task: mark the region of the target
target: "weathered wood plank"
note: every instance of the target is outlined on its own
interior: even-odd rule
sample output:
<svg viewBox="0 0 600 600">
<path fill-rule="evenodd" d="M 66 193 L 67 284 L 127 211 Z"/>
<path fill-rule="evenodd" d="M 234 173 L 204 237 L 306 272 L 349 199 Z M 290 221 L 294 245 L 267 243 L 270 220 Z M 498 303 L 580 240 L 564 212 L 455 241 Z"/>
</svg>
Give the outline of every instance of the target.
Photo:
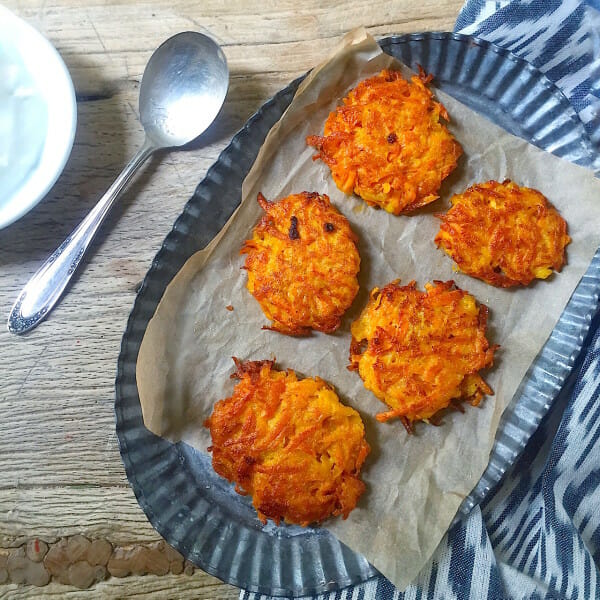
<svg viewBox="0 0 600 600">
<path fill-rule="evenodd" d="M 301 12 L 293 2 L 250 3 L 246 2 L 175 2 L 168 5 L 158 3 L 86 2 L 83 7 L 67 1 L 53 3 L 28 0 L 18 3 L 18 12 L 38 26 L 56 45 L 70 67 L 77 89 L 113 90 L 121 85 L 123 79 L 138 79 L 150 54 L 162 40 L 180 30 L 191 29 L 210 32 L 224 47 L 233 75 L 243 72 L 269 72 L 290 71 L 300 74 L 312 66 L 330 50 L 344 33 L 357 26 L 366 26 L 374 36 L 426 30 L 446 30 L 452 27 L 460 3 L 453 1 L 440 2 L 425 0 L 416 7 L 405 1 L 387 2 L 337 2 L 324 4 L 313 0 L 304 4 Z"/>
<path fill-rule="evenodd" d="M 103 538 L 114 544 L 125 545 L 133 543 L 157 541 L 161 538 L 147 520 L 136 501 L 134 494 L 125 482 L 120 486 L 93 485 L 86 482 L 79 485 L 61 486 L 57 485 L 31 486 L 16 485 L 12 489 L 1 490 L 0 497 L 0 547 L 14 546 L 29 537 L 37 537 L 45 541 L 52 541 L 57 538 L 80 534 L 90 538 Z"/>
<path fill-rule="evenodd" d="M 53 582 L 42 588 L 31 586 L 25 586 L 12 584 L 0 585 L 0 594 L 7 600 L 19 599 L 60 598 L 66 598 L 70 600 L 87 600 L 91 597 L 100 597 L 106 600 L 119 600 L 123 598 L 157 599 L 200 600 L 204 599 L 225 600 L 231 600 L 239 598 L 239 589 L 223 583 L 211 576 L 200 571 L 196 571 L 193 575 L 173 575 L 157 576 L 153 575 L 139 576 L 131 576 L 124 578 L 111 578 L 95 585 L 92 592 L 88 590 L 77 590 L 72 587 Z"/>
</svg>

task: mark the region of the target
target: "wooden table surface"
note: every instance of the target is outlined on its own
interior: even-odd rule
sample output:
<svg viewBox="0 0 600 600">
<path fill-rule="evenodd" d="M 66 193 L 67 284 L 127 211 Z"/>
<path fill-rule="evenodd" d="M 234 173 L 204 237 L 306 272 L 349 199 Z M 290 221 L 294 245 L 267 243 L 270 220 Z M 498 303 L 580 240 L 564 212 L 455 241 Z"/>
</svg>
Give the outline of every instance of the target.
<svg viewBox="0 0 600 600">
<path fill-rule="evenodd" d="M 78 123 L 74 148 L 63 174 L 48 196 L 31 212 L 0 233 L 0 314 L 4 320 L 18 292 L 41 263 L 93 206 L 143 140 L 137 105 L 140 78 L 151 53 L 164 39 L 184 29 L 208 32 L 222 45 L 230 67 L 230 90 L 220 117 L 196 149 L 155 156 L 126 190 L 92 247 L 88 259 L 65 296 L 46 321 L 27 336 L 17 337 L 0 328 L 0 597 L 69 596 L 207 598 L 238 598 L 239 590 L 189 566 L 180 574 L 109 576 L 85 591 L 60 583 L 58 574 L 43 588 L 9 582 L 23 579 L 24 544 L 37 548 L 35 540 L 48 543 L 58 557 L 76 563 L 77 548 L 88 545 L 87 540 L 107 540 L 121 556 L 139 556 L 161 547 L 156 533 L 140 509 L 125 475 L 114 428 L 114 378 L 121 339 L 137 288 L 168 231 L 200 180 L 236 131 L 273 94 L 320 61 L 345 32 L 363 24 L 375 36 L 430 30 L 451 30 L 463 0 L 363 0 L 323 2 L 312 0 L 268 0 L 258 3 L 242 0 L 160 0 L 140 2 L 121 0 L 10 0 L 3 3 L 46 35 L 61 54 L 73 78 L 78 100 Z M 161 572 L 163 562 L 157 560 L 145 570 Z M 169 571 L 180 572 L 182 564 L 176 556 Z M 69 552 L 61 554 L 55 549 L 69 545 Z"/>
</svg>

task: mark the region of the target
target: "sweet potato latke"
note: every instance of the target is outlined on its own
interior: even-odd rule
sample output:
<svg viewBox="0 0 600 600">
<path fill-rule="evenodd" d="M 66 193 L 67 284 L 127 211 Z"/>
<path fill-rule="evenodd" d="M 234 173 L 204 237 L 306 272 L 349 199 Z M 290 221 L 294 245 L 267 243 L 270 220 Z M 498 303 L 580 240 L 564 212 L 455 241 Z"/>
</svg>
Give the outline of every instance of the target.
<svg viewBox="0 0 600 600">
<path fill-rule="evenodd" d="M 342 405 L 333 389 L 318 377 L 299 380 L 293 370 L 282 372 L 273 368 L 273 361 L 241 362 L 234 358 L 238 371 L 232 376 L 240 379 L 231 397 L 217 402 L 211 416 L 205 423 L 212 436 L 213 467 L 218 474 L 235 483 L 237 493 L 251 495 L 260 520 L 264 523 L 270 518 L 279 524 L 280 520 L 305 526 L 341 514 L 345 519 L 355 506 L 365 487 L 359 476 L 361 467 L 370 449 L 364 438 L 364 426 L 358 413 L 352 408 Z"/>
<path fill-rule="evenodd" d="M 493 392 L 477 372 L 492 364 L 495 347 L 490 347 L 485 335 L 488 310 L 484 305 L 477 305 L 474 297 L 456 287 L 453 281 L 426 284 L 426 292 L 418 291 L 414 281 L 402 287 L 395 281 L 380 289 L 373 289 L 368 304 L 351 328 L 350 370 L 358 370 L 366 388 L 391 407 L 390 411 L 376 415 L 380 422 L 399 417 L 408 431 L 412 431 L 412 421 L 427 420 L 440 410 L 452 405 L 460 410 L 460 401 L 465 400 L 476 406 L 484 395 Z"/>
<path fill-rule="evenodd" d="M 453 259 L 461 271 L 495 286 L 504 287 L 527 285 L 536 278 L 545 279 L 552 273 L 552 268 L 559 271 L 564 263 L 564 250 L 570 239 L 567 234 L 567 223 L 539 191 L 520 186 L 507 179 L 502 184 L 495 181 L 474 185 L 451 199 L 452 207 L 445 215 L 438 215 L 443 222 L 434 242 Z"/>
<path fill-rule="evenodd" d="M 380 207 L 395 215 L 413 210 L 436 200 L 441 183 L 455 168 L 462 149 L 442 123 L 440 117 L 448 121 L 448 115 L 443 105 L 433 100 L 432 92 L 425 86 L 433 77 L 422 72 L 407 82 L 398 71 L 383 70 L 380 74 L 363 81 L 344 98 L 342 105 L 329 115 L 324 128 L 324 136 L 307 136 L 307 143 L 319 150 L 314 158 L 320 158 L 330 167 L 334 181 L 339 189 L 348 195 L 354 192 L 369 204 Z"/>
<path fill-rule="evenodd" d="M 268 329 L 291 335 L 308 335 L 312 329 L 328 333 L 335 331 L 339 326 L 344 312 L 349 308 L 359 289 L 357 277 L 360 266 L 360 259 L 357 248 L 357 239 L 346 218 L 335 209 L 326 195 L 304 192 L 286 197 L 277 202 L 269 202 L 260 193 L 257 200 L 266 213 L 254 229 L 253 237 L 243 245 L 241 253 L 247 255 L 244 267 L 248 273 L 247 289 L 258 300 L 264 313 L 273 323 Z"/>
</svg>

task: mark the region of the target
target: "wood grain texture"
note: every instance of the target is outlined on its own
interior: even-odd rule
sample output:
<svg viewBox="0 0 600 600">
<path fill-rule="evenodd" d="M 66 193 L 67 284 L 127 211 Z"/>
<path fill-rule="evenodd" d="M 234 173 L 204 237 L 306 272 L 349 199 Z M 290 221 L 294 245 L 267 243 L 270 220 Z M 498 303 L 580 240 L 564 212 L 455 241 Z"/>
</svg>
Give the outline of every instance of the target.
<svg viewBox="0 0 600 600">
<path fill-rule="evenodd" d="M 148 598 L 162 600 L 171 599 L 184 600 L 233 600 L 239 598 L 239 589 L 222 583 L 217 579 L 197 570 L 193 575 L 172 575 L 158 576 L 152 575 L 121 578 L 112 578 L 97 584 L 90 590 L 78 590 L 68 586 L 53 582 L 42 588 L 31 586 L 24 586 L 13 584 L 0 585 L 0 592 L 5 600 L 30 598 L 35 600 L 42 598 L 76 600 L 88 600 L 93 597 L 105 600 L 119 600 L 125 598 Z"/>
<path fill-rule="evenodd" d="M 0 531 L 0 546 L 10 546 L 31 535 L 49 539 L 77 533 L 125 544 L 159 539 L 140 509 L 124 475 L 114 428 L 114 379 L 121 338 L 138 286 L 177 215 L 206 171 L 239 128 L 275 92 L 320 61 L 348 30 L 364 24 L 374 36 L 425 30 L 451 30 L 463 0 L 402 0 L 308 1 L 270 0 L 261 2 L 208 0 L 201 2 L 186 0 L 131 2 L 124 0 L 9 0 L 3 3 L 44 33 L 61 53 L 72 75 L 78 99 L 78 126 L 74 148 L 63 174 L 49 195 L 30 213 L 0 233 L 0 315 L 7 315 L 16 295 L 39 265 L 87 213 L 140 144 L 144 136 L 138 120 L 137 100 L 139 84 L 145 63 L 162 40 L 183 29 L 210 32 L 223 46 L 231 71 L 230 91 L 220 117 L 192 149 L 154 157 L 126 191 L 97 238 L 86 262 L 50 318 L 28 336 L 17 338 L 0 326 Z M 93 589 L 109 599 L 130 596 L 166 597 L 191 598 L 235 598 L 237 590 L 201 573 L 190 576 L 112 578 Z M 0 595 L 7 597 L 39 597 L 39 589 L 10 585 L 0 586 Z M 91 595 L 53 583 L 43 589 L 44 595 L 77 598 Z"/>
</svg>

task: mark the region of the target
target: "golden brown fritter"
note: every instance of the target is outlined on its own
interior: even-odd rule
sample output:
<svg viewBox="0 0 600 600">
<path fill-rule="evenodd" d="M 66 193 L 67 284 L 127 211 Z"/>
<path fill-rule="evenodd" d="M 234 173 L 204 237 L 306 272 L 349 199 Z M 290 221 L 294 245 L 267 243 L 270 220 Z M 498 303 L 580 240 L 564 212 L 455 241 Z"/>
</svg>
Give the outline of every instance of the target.
<svg viewBox="0 0 600 600">
<path fill-rule="evenodd" d="M 280 371 L 273 368 L 274 361 L 241 362 L 234 358 L 238 371 L 232 376 L 240 379 L 231 397 L 217 402 L 211 416 L 204 424 L 211 430 L 213 466 L 218 474 L 235 483 L 237 493 L 251 495 L 260 520 L 264 523 L 270 518 L 279 524 L 280 520 L 301 525 L 320 522 L 331 516 L 343 515 L 345 519 L 355 506 L 365 487 L 360 478 L 360 469 L 370 449 L 365 439 L 363 422 L 355 410 L 341 404 L 333 388 L 317 377 L 299 380 L 293 370 Z"/>
<path fill-rule="evenodd" d="M 527 285 L 536 278 L 545 279 L 552 273 L 552 269 L 559 271 L 564 263 L 565 246 L 570 242 L 566 222 L 539 191 L 525 187 L 521 187 L 509 180 L 500 183 L 493 181 L 474 185 L 451 199 L 452 206 L 446 214 L 438 215 L 443 222 L 434 242 L 453 259 L 461 271 L 495 286 L 504 287 Z"/>
<path fill-rule="evenodd" d="M 450 120 L 443 105 L 435 101 L 431 92 L 426 86 L 433 77 L 422 72 L 407 82 L 398 71 L 383 70 L 380 74 L 363 81 L 343 99 L 343 104 L 330 114 L 325 124 L 324 136 L 307 136 L 307 143 L 319 150 L 314 158 L 320 158 L 330 167 L 333 179 L 340 190 L 347 194 L 355 193 L 371 205 L 380 207 L 396 215 L 413 210 L 436 200 L 441 183 L 455 168 L 462 149 L 439 119 Z"/>
<path fill-rule="evenodd" d="M 478 305 L 473 296 L 455 286 L 453 281 L 425 284 L 426 292 L 417 291 L 414 281 L 402 287 L 395 281 L 381 289 L 373 288 L 368 304 L 351 328 L 350 370 L 357 370 L 366 387 L 393 410 L 376 415 L 380 422 L 399 417 L 409 432 L 413 421 L 427 420 L 440 410 L 464 400 L 476 406 L 484 394 L 492 394 L 491 390 L 478 373 L 481 369 L 492 365 L 495 346 L 490 347 L 485 335 L 488 310 L 484 305 Z"/>
<path fill-rule="evenodd" d="M 291 335 L 308 335 L 312 329 L 329 333 L 339 328 L 342 316 L 352 303 L 359 289 L 357 278 L 360 264 L 356 238 L 347 220 L 330 202 L 328 196 L 304 192 L 291 195 L 276 202 L 269 202 L 260 193 L 257 200 L 266 213 L 254 229 L 252 239 L 245 242 L 240 253 L 247 255 L 244 267 L 248 273 L 247 289 L 258 300 L 265 315 L 272 321 L 272 325 L 265 328 Z"/>
</svg>

